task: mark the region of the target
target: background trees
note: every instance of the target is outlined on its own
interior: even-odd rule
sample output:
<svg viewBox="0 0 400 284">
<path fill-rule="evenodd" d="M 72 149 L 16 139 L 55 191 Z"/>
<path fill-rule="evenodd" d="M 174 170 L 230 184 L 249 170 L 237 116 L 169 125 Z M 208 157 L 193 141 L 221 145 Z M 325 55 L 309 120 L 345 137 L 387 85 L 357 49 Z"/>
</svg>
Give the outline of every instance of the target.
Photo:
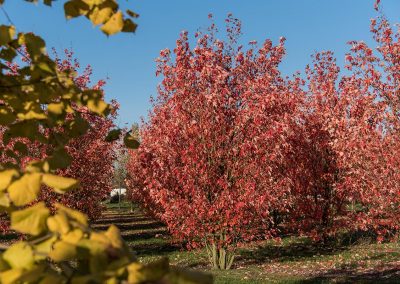
<svg viewBox="0 0 400 284">
<path fill-rule="evenodd" d="M 258 49 L 251 42 L 248 50 L 236 46 L 241 24 L 230 16 L 227 20 L 227 42 L 217 39 L 214 25 L 205 33 L 196 33 L 197 45 L 191 49 L 187 33 L 182 33 L 173 52 L 167 49 L 159 54 L 157 73 L 164 76 L 148 122 L 143 124 L 140 133 L 142 140 L 139 150 L 130 154 L 128 186 L 133 199 L 137 200 L 155 216 L 164 221 L 173 235 L 193 246 L 202 243 L 208 248 L 212 266 L 224 269 L 231 266 L 236 243 L 248 240 L 278 236 L 280 231 L 310 236 L 316 240 L 325 241 L 339 232 L 360 230 L 373 232 L 379 241 L 397 236 L 399 225 L 399 140 L 398 83 L 399 54 L 398 32 L 393 31 L 384 16 L 372 21 L 371 30 L 378 44 L 375 51 L 361 42 L 351 42 L 351 51 L 347 57 L 349 73 L 341 73 L 331 51 L 314 54 L 312 65 L 307 66 L 304 77 L 297 74 L 291 79 L 281 77 L 278 66 L 285 52 L 282 38 L 276 47 L 268 40 Z"/>
<path fill-rule="evenodd" d="M 122 281 L 134 282 L 160 281 L 171 283 L 178 283 L 192 277 L 182 275 L 179 271 L 171 272 L 166 259 L 148 266 L 138 263 L 115 226 L 110 226 L 107 231 L 99 232 L 91 229 L 86 215 L 57 203 L 51 211 L 44 202 L 36 202 L 44 185 L 60 195 L 79 187 L 79 181 L 73 178 L 60 176 L 58 171 L 69 167 L 71 157 L 68 151 L 68 146 L 71 141 L 86 134 L 90 123 L 85 119 L 85 115 L 104 117 L 113 112 L 112 105 L 107 104 L 101 91 L 97 89 L 84 89 L 76 80 L 76 74 L 69 69 L 58 68 L 57 63 L 47 54 L 44 40 L 35 34 L 18 32 L 14 26 L 1 25 L 0 30 L 0 123 L 5 129 L 1 136 L 3 147 L 12 147 L 10 151 L 1 152 L 9 159 L 0 162 L 0 212 L 9 214 L 12 229 L 27 236 L 25 240 L 17 241 L 8 247 L 0 246 L 0 283 L 47 283 L 86 282 L 100 283 L 109 282 L 118 283 Z M 67 17 L 85 16 L 98 26 L 108 35 L 124 31 L 133 32 L 136 26 L 129 18 L 124 17 L 116 1 L 74 1 L 65 1 L 64 9 Z M 47 154 L 32 161 L 24 141 L 37 145 L 39 151 L 44 147 Z M 30 63 L 14 72 L 11 67 L 18 63 L 17 53 L 25 47 Z M 105 137 L 109 140 L 117 138 L 121 131 L 115 130 Z M 128 145 L 134 144 L 134 138 L 128 135 L 125 139 Z M 207 277 L 198 281 L 200 283 L 211 283 L 211 279 Z M 131 18 L 137 16 L 132 11 L 126 11 Z M 51 5 L 52 0 L 44 0 L 45 5 Z"/>
</svg>

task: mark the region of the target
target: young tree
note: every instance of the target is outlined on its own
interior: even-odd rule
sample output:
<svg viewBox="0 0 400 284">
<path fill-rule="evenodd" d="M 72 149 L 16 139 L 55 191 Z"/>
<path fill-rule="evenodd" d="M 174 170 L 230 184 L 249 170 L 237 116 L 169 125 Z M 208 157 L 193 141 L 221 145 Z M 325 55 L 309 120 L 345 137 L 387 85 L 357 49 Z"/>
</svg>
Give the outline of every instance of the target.
<svg viewBox="0 0 400 284">
<path fill-rule="evenodd" d="M 289 188 L 288 179 L 284 176 L 285 166 L 282 155 L 288 146 L 288 137 L 294 134 L 288 125 L 295 122 L 294 114 L 299 103 L 295 94 L 298 89 L 300 80 L 288 81 L 281 77 L 277 67 L 285 53 L 283 37 L 275 47 L 269 39 L 257 50 L 253 45 L 246 51 L 235 45 L 241 28 L 240 22 L 229 15 L 227 19 L 227 43 L 215 38 L 216 27 L 212 25 L 208 33 L 195 35 L 198 39 L 195 48 L 190 48 L 187 33 L 182 33 L 172 56 L 169 50 L 163 50 L 160 55 L 157 74 L 164 76 L 148 122 L 140 130 L 141 144 L 137 152 L 132 152 L 129 164 L 128 186 L 134 199 L 143 204 L 145 208 L 166 223 L 171 233 L 180 240 L 186 240 L 191 248 L 202 243 L 208 248 L 211 263 L 215 268 L 229 269 L 233 263 L 235 245 L 241 241 L 274 236 L 277 229 L 271 212 L 285 210 L 285 198 Z"/>
</svg>

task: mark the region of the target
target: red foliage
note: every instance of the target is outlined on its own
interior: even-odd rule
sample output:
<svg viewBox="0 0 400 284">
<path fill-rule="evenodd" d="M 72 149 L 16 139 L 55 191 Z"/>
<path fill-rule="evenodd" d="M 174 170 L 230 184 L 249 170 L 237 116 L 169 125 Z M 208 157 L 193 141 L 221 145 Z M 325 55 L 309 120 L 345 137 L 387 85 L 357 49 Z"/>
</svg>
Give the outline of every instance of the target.
<svg viewBox="0 0 400 284">
<path fill-rule="evenodd" d="M 112 189 L 113 164 L 115 159 L 115 151 L 116 144 L 104 141 L 107 134 L 114 126 L 113 121 L 117 114 L 118 104 L 113 100 L 111 104 L 114 110 L 112 114 L 106 117 L 102 117 L 92 114 L 85 108 L 76 106 L 80 114 L 89 124 L 89 129 L 85 135 L 74 139 L 67 145 L 66 149 L 71 159 L 71 163 L 69 167 L 65 169 L 59 170 L 59 174 L 80 180 L 81 184 L 79 189 L 62 195 L 54 193 L 48 188 L 44 188 L 40 198 L 45 201 L 50 205 L 59 202 L 86 213 L 90 218 L 95 219 L 100 215 L 102 210 L 101 201 L 108 197 Z M 36 142 L 32 142 L 26 139 L 18 141 L 26 145 L 28 149 L 28 155 L 22 154 L 24 164 L 32 159 L 44 157 L 49 146 Z M 92 73 L 92 68 L 88 65 L 81 74 L 74 79 L 82 89 L 96 89 L 100 90 L 105 83 L 104 79 L 91 86 L 90 77 Z M 57 60 L 58 68 L 75 72 L 79 72 L 80 68 L 79 62 L 73 58 L 73 53 L 65 49 L 65 59 L 61 60 L 54 51 Z M 18 154 L 14 147 L 18 140 L 13 140 L 7 146 L 1 145 L 1 152 L 5 153 L 6 149 Z M 14 72 L 18 72 L 20 66 L 12 64 L 10 75 Z M 23 55 L 23 61 L 29 65 L 29 58 Z M 2 221 L 2 230 L 7 228 L 6 222 Z M 6 157 L 3 154 L 1 158 L 4 162 Z M 72 118 L 67 116 L 67 120 Z M 23 49 L 20 53 L 24 54 Z"/>
<path fill-rule="evenodd" d="M 235 243 L 245 240 L 269 237 L 275 234 L 274 211 L 283 211 L 286 205 L 284 197 L 288 194 L 289 184 L 285 174 L 285 163 L 281 154 L 286 151 L 288 137 L 295 134 L 289 126 L 295 123 L 292 113 L 297 113 L 298 99 L 295 95 L 299 87 L 299 79 L 288 81 L 281 77 L 277 67 L 284 55 L 283 37 L 275 47 L 268 39 L 258 51 L 253 47 L 246 51 L 233 47 L 240 32 L 240 23 L 235 19 L 228 17 L 228 44 L 214 38 L 214 27 L 212 26 L 209 34 L 198 34 L 198 42 L 195 48 L 190 49 L 187 34 L 183 32 L 174 51 L 175 57 L 174 61 L 169 50 L 162 50 L 157 71 L 164 76 L 149 122 L 141 128 L 141 146 L 137 152 L 133 152 L 128 171 L 130 175 L 128 182 L 133 198 L 140 201 L 147 209 L 166 223 L 169 229 L 177 238 L 188 240 L 193 247 L 197 242 L 206 240 L 212 242 L 223 233 L 227 243 Z"/>
<path fill-rule="evenodd" d="M 116 101 L 112 101 L 113 113 L 107 117 L 102 117 L 92 114 L 83 108 L 79 108 L 82 118 L 89 122 L 90 127 L 87 133 L 83 136 L 72 140 L 67 147 L 67 151 L 71 158 L 71 165 L 66 169 L 60 170 L 60 174 L 78 179 L 81 185 L 79 190 L 72 191 L 63 195 L 56 194 L 49 190 L 44 191 L 42 199 L 51 203 L 60 202 L 87 214 L 92 219 L 99 217 L 103 208 L 101 201 L 108 197 L 112 189 L 113 167 L 115 159 L 115 147 L 119 146 L 115 143 L 106 142 L 105 138 L 110 130 L 114 127 L 113 121 L 117 114 L 118 105 Z M 75 80 L 82 89 L 101 89 L 105 82 L 104 80 L 100 80 L 90 87 L 92 70 L 89 64 L 84 70 L 82 74 L 76 77 Z M 65 59 L 61 60 L 56 53 L 57 64 L 59 68 L 63 70 L 69 70 L 77 72 L 80 67 L 79 62 L 73 58 L 73 53 L 65 49 Z"/>
<path fill-rule="evenodd" d="M 351 42 L 351 52 L 346 56 L 348 72 L 342 75 L 331 52 L 316 53 L 312 66 L 307 67 L 304 81 L 297 75 L 291 80 L 281 77 L 278 66 L 284 54 L 283 39 L 275 46 L 268 40 L 257 50 L 253 41 L 248 51 L 235 46 L 240 30 L 240 22 L 228 16 L 228 44 L 215 38 L 216 30 L 213 24 L 207 34 L 197 33 L 197 45 L 191 50 L 186 32 L 182 34 L 172 56 L 169 50 L 161 51 L 157 71 L 163 78 L 153 110 L 141 129 L 141 145 L 138 151 L 131 153 L 128 184 L 132 198 L 139 201 L 152 213 L 166 223 L 172 234 L 194 245 L 200 241 L 213 241 L 223 233 L 228 244 L 257 238 L 274 236 L 283 225 L 288 230 L 311 236 L 315 239 L 323 239 L 344 230 L 373 230 L 379 239 L 396 236 L 400 223 L 400 140 L 400 91 L 398 85 L 400 72 L 399 33 L 394 32 L 385 18 L 373 21 L 371 30 L 378 45 L 375 51 L 362 42 Z"/>
</svg>

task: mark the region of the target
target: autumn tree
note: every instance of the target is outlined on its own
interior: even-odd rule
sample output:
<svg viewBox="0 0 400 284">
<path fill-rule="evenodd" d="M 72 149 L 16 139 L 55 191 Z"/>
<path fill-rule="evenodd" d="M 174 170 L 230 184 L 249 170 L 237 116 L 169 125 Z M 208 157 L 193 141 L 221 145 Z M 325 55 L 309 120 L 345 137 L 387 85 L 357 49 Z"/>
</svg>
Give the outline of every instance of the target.
<svg viewBox="0 0 400 284">
<path fill-rule="evenodd" d="M 172 54 L 168 49 L 161 51 L 157 71 L 163 79 L 147 123 L 140 130 L 141 144 L 138 151 L 132 152 L 129 168 L 128 186 L 134 199 L 140 202 L 154 215 L 166 223 L 170 231 L 177 239 L 187 241 L 192 248 L 200 244 L 207 246 L 213 268 L 229 269 L 233 263 L 235 246 L 242 241 L 274 236 L 277 230 L 272 212 L 285 210 L 285 197 L 289 189 L 288 179 L 284 176 L 285 168 L 282 153 L 286 150 L 289 137 L 294 134 L 289 125 L 296 122 L 292 115 L 299 104 L 296 94 L 300 81 L 298 77 L 291 81 L 282 78 L 277 67 L 285 53 L 283 37 L 276 46 L 268 39 L 257 49 L 254 42 L 246 52 L 236 44 L 242 28 L 238 20 L 229 15 L 227 19 L 227 41 L 218 40 L 214 24 L 206 33 L 197 33 L 197 45 L 191 49 L 187 33 L 182 33 Z"/>
<path fill-rule="evenodd" d="M 44 202 L 34 203 L 40 195 L 42 185 L 48 186 L 55 192 L 62 194 L 79 187 L 79 181 L 73 178 L 60 176 L 57 172 L 70 165 L 70 157 L 67 146 L 70 141 L 85 134 L 89 123 L 80 113 L 81 108 L 86 109 L 88 114 L 103 117 L 112 112 L 112 106 L 106 103 L 100 90 L 92 89 L 84 89 L 74 80 L 76 77 L 71 70 L 60 70 L 54 60 L 47 54 L 44 40 L 38 36 L 31 33 L 17 32 L 13 25 L 0 25 L 0 124 L 6 129 L 2 136 L 2 144 L 7 147 L 12 140 L 20 139 L 48 147 L 47 155 L 40 159 L 26 161 L 26 149 L 21 142 L 10 146 L 14 149 L 1 154 L 9 156 L 9 161 L 0 163 L 0 210 L 10 215 L 11 229 L 26 235 L 26 240 L 18 241 L 7 247 L 0 246 L 0 283 L 52 283 L 81 282 L 102 283 L 106 282 L 117 283 L 124 281 L 134 283 L 160 281 L 168 283 L 178 283 L 192 276 L 170 269 L 166 260 L 147 265 L 139 264 L 121 237 L 119 230 L 114 225 L 104 232 L 93 231 L 89 226 L 87 216 L 80 212 L 59 204 L 55 204 L 55 211 L 51 212 Z M 65 1 L 64 9 L 67 17 L 86 16 L 94 25 L 100 25 L 103 32 L 108 35 L 114 34 L 122 31 L 133 32 L 137 26 L 126 16 L 135 17 L 134 13 L 129 11 L 124 15 L 116 1 L 103 0 L 97 1 L 73 1 Z M 29 65 L 20 68 L 16 74 L 9 74 L 11 65 L 18 62 L 17 52 L 25 47 L 31 61 Z M 107 135 L 106 140 L 113 140 L 122 131 L 115 129 Z M 128 145 L 134 144 L 134 138 L 128 134 L 125 139 Z M 193 281 L 200 283 L 211 283 L 210 277 Z M 45 5 L 51 5 L 52 0 L 44 0 Z M 0 6 L 6 1 L 0 0 Z"/>
<path fill-rule="evenodd" d="M 306 71 L 308 82 L 305 90 L 304 110 L 300 124 L 302 136 L 296 140 L 296 147 L 290 160 L 294 166 L 289 175 L 292 181 L 292 209 L 289 213 L 292 228 L 296 228 L 300 233 L 309 235 L 316 239 L 323 239 L 340 231 L 347 230 L 368 230 L 376 233 L 378 240 L 397 237 L 399 226 L 399 165 L 399 135 L 398 88 L 397 84 L 399 60 L 398 42 L 399 34 L 393 30 L 385 17 L 381 16 L 377 19 L 372 20 L 371 31 L 378 46 L 374 50 L 362 42 L 350 42 L 351 50 L 346 57 L 348 72 L 342 76 L 331 51 L 315 54 L 313 65 L 308 67 Z"/>
</svg>

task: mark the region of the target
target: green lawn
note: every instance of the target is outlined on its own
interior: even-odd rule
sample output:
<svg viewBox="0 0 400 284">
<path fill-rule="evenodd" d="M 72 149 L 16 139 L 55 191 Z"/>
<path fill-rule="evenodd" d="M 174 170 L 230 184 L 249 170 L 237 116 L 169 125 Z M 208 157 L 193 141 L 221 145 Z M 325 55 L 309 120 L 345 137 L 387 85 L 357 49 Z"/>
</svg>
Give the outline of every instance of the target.
<svg viewBox="0 0 400 284">
<path fill-rule="evenodd" d="M 188 251 L 176 244 L 172 244 L 167 231 L 163 225 L 140 212 L 136 209 L 134 213 L 129 213 L 126 206 L 120 211 L 114 205 L 95 226 L 99 229 L 103 229 L 113 222 L 121 229 L 124 238 L 136 252 L 140 261 L 146 263 L 161 257 L 168 257 L 172 265 L 209 272 L 215 276 L 215 283 L 378 283 L 400 283 L 400 247 L 399 243 L 381 244 L 359 243 L 351 245 L 339 245 L 318 247 L 306 239 L 296 238 L 286 238 L 280 243 L 269 241 L 251 244 L 237 251 L 237 257 L 233 269 L 228 271 L 219 271 L 211 270 L 204 250 Z"/>
</svg>

